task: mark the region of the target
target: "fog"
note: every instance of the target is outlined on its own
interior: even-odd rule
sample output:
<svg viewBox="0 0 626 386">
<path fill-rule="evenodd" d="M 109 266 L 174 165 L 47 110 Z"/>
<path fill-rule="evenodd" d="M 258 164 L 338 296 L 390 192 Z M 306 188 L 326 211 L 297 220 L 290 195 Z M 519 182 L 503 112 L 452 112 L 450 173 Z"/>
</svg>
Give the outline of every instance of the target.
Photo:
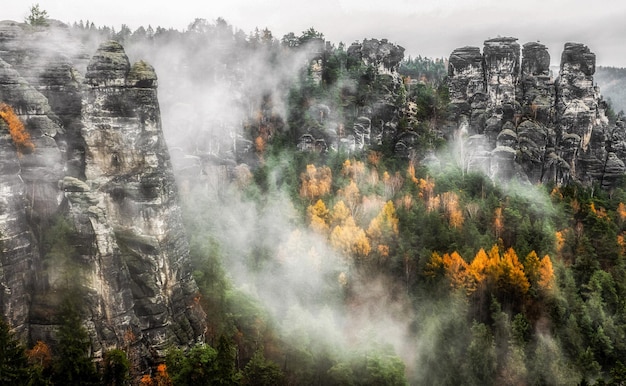
<svg viewBox="0 0 626 386">
<path fill-rule="evenodd" d="M 364 352 L 374 345 L 391 346 L 406 364 L 409 373 L 414 372 L 417 346 L 410 326 L 414 317 L 409 299 L 396 295 L 395 285 L 385 278 L 364 282 L 349 258 L 332 249 L 327 239 L 309 228 L 291 202 L 292 198 L 281 183 L 294 165 L 289 152 L 265 159 L 256 155 L 248 127 L 270 119 L 277 134 L 288 129 L 287 95 L 320 47 L 314 45 L 288 50 L 264 31 L 258 31 L 259 40 L 234 29 L 226 23 L 197 20 L 186 31 L 185 38 L 162 36 L 160 41 L 130 40 L 124 44 L 131 61 L 144 59 L 154 66 L 159 79 L 159 95 L 164 133 L 169 146 L 184 205 L 194 204 L 193 214 L 204 219 L 206 236 L 217 242 L 227 275 L 237 288 L 259 300 L 269 311 L 283 338 L 293 345 L 311 344 L 333 353 Z M 269 165 L 268 191 L 250 193 L 252 172 L 262 164 Z M 345 303 L 346 291 L 356 295 L 350 306 Z"/>
<path fill-rule="evenodd" d="M 433 363 L 432 358 L 445 358 L 441 351 L 465 349 L 470 337 L 452 341 L 449 333 L 462 326 L 466 328 L 467 303 L 459 298 L 443 305 L 425 298 L 412 301 L 398 283 L 385 276 L 366 276 L 359 274 L 353 260 L 331 248 L 327 239 L 308 226 L 292 201 L 293 197 L 284 181 L 294 176 L 294 160 L 291 152 L 262 155 L 255 149 L 254 136 L 261 127 L 268 129 L 267 138 L 296 129 L 289 126 L 289 93 L 318 51 L 318 45 L 304 45 L 296 49 L 286 49 L 267 31 L 242 32 L 222 20 L 212 21 L 197 19 L 183 31 L 160 31 L 151 36 L 126 36 L 123 43 L 131 62 L 146 60 L 156 69 L 159 85 L 158 91 L 164 132 L 170 151 L 183 205 L 189 208 L 188 215 L 198 217 L 205 227 L 199 234 L 216 242 L 227 277 L 237 289 L 255 298 L 268 310 L 282 337 L 294 345 L 310 345 L 314 342 L 324 350 L 347 355 L 355 351 L 366 351 L 376 345 L 390 345 L 406 364 L 408 378 L 419 382 L 438 369 L 451 367 L 451 363 Z M 534 203 L 533 212 L 546 217 L 554 211 L 548 196 L 538 188 L 522 184 L 512 183 L 501 187 L 511 195 L 521 196 Z M 104 36 L 89 30 L 79 35 L 86 52 L 93 52 Z M 266 186 L 263 192 L 254 186 L 254 172 L 263 166 L 267 166 Z M 542 335 L 540 340 L 548 352 L 560 355 L 558 344 L 550 337 Z M 439 154 L 440 160 L 450 160 L 465 169 L 454 146 L 447 154 Z M 67 35 L 63 32 L 57 40 L 62 43 Z M 384 202 L 372 204 L 377 211 Z M 41 50 L 52 51 L 49 46 L 42 46 Z M 350 303 L 346 302 L 346 293 L 350 294 Z M 296 177 L 304 170 L 295 170 Z"/>
<path fill-rule="evenodd" d="M 408 54 L 435 57 L 447 57 L 452 50 L 460 46 L 480 44 L 486 38 L 498 35 L 519 37 L 522 42 L 540 40 L 548 46 L 555 59 L 566 41 L 577 41 L 587 44 L 598 56 L 598 65 L 626 67 L 626 59 L 622 48 L 624 44 L 624 24 L 621 20 L 626 6 L 621 0 L 606 0 L 596 7 L 583 0 L 504 2 L 492 0 L 450 1 L 417 1 L 397 0 L 382 2 L 371 1 L 333 0 L 289 2 L 282 0 L 260 3 L 248 0 L 203 3 L 187 0 L 175 2 L 159 1 L 144 1 L 123 2 L 116 0 L 102 0 L 87 2 L 75 0 L 39 0 L 39 4 L 54 18 L 67 22 L 90 20 L 99 25 L 113 26 L 118 30 L 123 23 L 134 29 L 149 25 L 182 30 L 197 17 L 213 20 L 222 17 L 245 31 L 268 27 L 278 36 L 291 32 L 299 32 L 313 26 L 322 31 L 331 41 L 349 44 L 357 40 L 384 36 L 406 48 Z M 21 21 L 28 13 L 28 3 L 10 2 L 3 9 L 3 18 Z"/>
</svg>

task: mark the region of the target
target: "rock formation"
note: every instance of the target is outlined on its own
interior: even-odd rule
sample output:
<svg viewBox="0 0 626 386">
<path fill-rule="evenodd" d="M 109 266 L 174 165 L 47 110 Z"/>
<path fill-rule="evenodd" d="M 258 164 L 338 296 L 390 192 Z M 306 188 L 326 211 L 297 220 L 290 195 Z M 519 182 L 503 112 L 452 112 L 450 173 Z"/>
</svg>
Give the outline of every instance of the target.
<svg viewBox="0 0 626 386">
<path fill-rule="evenodd" d="M 323 101 L 318 101 L 308 109 L 308 115 L 317 119 L 297 131 L 297 149 L 313 151 L 342 148 L 351 151 L 368 149 L 372 145 L 380 145 L 383 141 L 396 139 L 399 113 L 403 106 L 398 103 L 404 90 L 402 79 L 398 72 L 398 68 L 404 56 L 404 48 L 384 40 L 367 39 L 351 44 L 346 51 L 345 68 L 349 74 L 342 81 L 340 92 L 341 103 L 336 105 Z M 313 74 L 320 73 L 318 77 L 321 81 L 321 74 L 324 70 L 324 62 L 319 59 L 314 59 L 309 64 L 309 72 Z M 321 55 L 328 57 L 332 55 L 334 48 L 327 44 L 326 52 Z"/>
<path fill-rule="evenodd" d="M 97 358 L 111 348 L 128 347 L 139 359 L 162 355 L 169 345 L 188 345 L 201 338 L 205 328 L 205 316 L 196 300 L 197 287 L 191 275 L 188 246 L 182 222 L 177 192 L 167 148 L 162 133 L 157 93 L 157 78 L 153 68 L 142 60 L 131 65 L 121 45 L 114 42 L 103 43 L 88 63 L 85 55 L 75 50 L 81 43 L 74 41 L 64 44 L 75 51 L 69 52 L 61 47 L 43 49 L 38 40 L 43 31 L 29 30 L 10 21 L 0 23 L 0 101 L 14 107 L 35 144 L 33 152 L 18 154 L 4 121 L 0 120 L 0 237 L 1 244 L 0 277 L 0 311 L 23 339 L 54 342 L 60 304 L 70 287 L 80 287 L 83 321 L 91 337 L 93 355 Z M 45 31 L 67 37 L 62 28 Z M 54 247 L 63 242 L 66 248 Z"/>
<path fill-rule="evenodd" d="M 558 79 L 554 80 L 550 73 L 550 56 L 545 45 L 533 42 L 524 44 L 521 50 L 516 38 L 504 37 L 485 41 L 483 54 L 478 47 L 464 47 L 452 51 L 449 63 L 449 85 L 451 101 L 450 115 L 454 123 L 454 132 L 446 133 L 450 137 L 464 137 L 466 142 L 479 143 L 480 151 L 474 152 L 465 145 L 464 162 L 466 169 L 488 170 L 491 177 L 508 179 L 514 176 L 534 182 L 552 182 L 563 184 L 571 180 L 586 183 L 597 183 L 610 188 L 624 171 L 623 130 L 620 125 L 610 126 L 604 112 L 605 106 L 598 89 L 594 84 L 595 56 L 586 46 L 576 43 L 565 43 Z M 475 152 L 481 155 L 475 159 Z"/>
</svg>

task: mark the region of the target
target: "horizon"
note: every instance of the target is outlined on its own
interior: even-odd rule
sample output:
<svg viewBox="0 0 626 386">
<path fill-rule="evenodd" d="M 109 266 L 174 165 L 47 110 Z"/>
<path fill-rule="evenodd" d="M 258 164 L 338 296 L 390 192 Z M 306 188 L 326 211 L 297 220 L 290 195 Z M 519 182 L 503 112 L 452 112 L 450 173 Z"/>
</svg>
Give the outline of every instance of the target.
<svg viewBox="0 0 626 386">
<path fill-rule="evenodd" d="M 261 4 L 248 0 L 234 0 L 226 4 L 200 4 L 187 0 L 182 0 L 175 3 L 141 0 L 130 3 L 117 0 L 96 0 L 88 3 L 75 0 L 44 0 L 37 2 L 41 9 L 47 11 L 49 17 L 71 25 L 82 20 L 92 22 L 99 27 L 111 27 L 118 31 L 124 23 L 133 31 L 139 27 L 168 28 L 184 31 L 197 17 L 212 22 L 221 18 L 234 28 L 249 34 L 257 28 L 270 30 L 277 39 L 291 32 L 297 35 L 312 27 L 323 34 L 333 44 L 348 44 L 365 39 L 386 39 L 405 48 L 405 57 L 447 58 L 454 49 L 465 46 L 482 46 L 485 40 L 499 36 L 516 37 L 520 45 L 537 40 L 548 47 L 552 65 L 558 65 L 565 42 L 577 42 L 585 44 L 596 56 L 597 66 L 626 67 L 626 28 L 621 20 L 626 11 L 626 3 L 616 0 L 604 1 L 602 7 L 588 8 L 583 0 L 566 1 L 562 0 L 549 1 L 529 0 L 525 2 L 499 2 L 495 0 L 448 0 L 435 4 L 425 1 L 389 0 L 382 5 L 372 0 L 358 2 L 354 0 L 321 0 L 315 3 L 272 0 Z M 11 4 L 3 10 L 3 20 L 23 22 L 33 4 Z"/>
</svg>

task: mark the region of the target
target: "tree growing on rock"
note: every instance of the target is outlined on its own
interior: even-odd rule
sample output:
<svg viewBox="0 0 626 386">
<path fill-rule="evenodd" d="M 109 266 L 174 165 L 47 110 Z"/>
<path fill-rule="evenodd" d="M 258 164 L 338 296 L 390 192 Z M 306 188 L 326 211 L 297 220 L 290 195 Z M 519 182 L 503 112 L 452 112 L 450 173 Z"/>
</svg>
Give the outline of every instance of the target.
<svg viewBox="0 0 626 386">
<path fill-rule="evenodd" d="M 14 111 L 12 107 L 4 103 L 0 103 L 0 118 L 2 118 L 8 127 L 8 130 L 20 156 L 23 152 L 29 153 L 34 150 L 34 145 L 29 134 L 25 129 L 24 125 Z"/>
<path fill-rule="evenodd" d="M 25 18 L 25 22 L 33 26 L 48 26 L 48 14 L 46 10 L 41 9 L 38 3 L 31 6 L 29 10 L 30 14 Z"/>
</svg>

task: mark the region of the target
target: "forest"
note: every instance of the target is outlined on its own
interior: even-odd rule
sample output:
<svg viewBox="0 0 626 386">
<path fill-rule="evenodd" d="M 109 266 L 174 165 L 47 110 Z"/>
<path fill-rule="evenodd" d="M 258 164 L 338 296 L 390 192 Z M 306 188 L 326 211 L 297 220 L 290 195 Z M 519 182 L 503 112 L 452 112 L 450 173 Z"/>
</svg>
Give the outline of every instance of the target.
<svg viewBox="0 0 626 386">
<path fill-rule="evenodd" d="M 18 341 L 5 322 L 0 323 L 0 382 L 34 385 L 348 385 L 623 385 L 626 377 L 626 180 L 610 191 L 574 183 L 563 186 L 494 181 L 481 174 L 466 172 L 452 142 L 440 133 L 447 114 L 446 60 L 419 57 L 403 59 L 398 67 L 398 86 L 372 66 L 352 62 L 344 44 L 333 45 L 313 28 L 278 39 L 267 29 L 246 34 L 221 19 L 211 22 L 197 18 L 185 31 L 149 27 L 112 29 L 81 21 L 68 28 L 88 47 L 110 38 L 121 42 L 132 58 L 144 58 L 157 69 L 164 130 L 169 146 L 202 159 L 225 158 L 234 162 L 202 162 L 199 173 L 185 171 L 173 155 L 195 279 L 201 292 L 197 299 L 207 314 L 207 340 L 189 348 L 171 347 L 149 373 L 139 373 L 123 347 L 106 352 L 101 363 L 91 361 L 89 336 L 81 321 L 81 293 L 68 293 L 62 309 L 58 345 Z M 327 122 L 320 120 L 312 108 L 322 103 L 330 109 L 330 119 L 352 128 L 362 111 L 392 95 L 394 133 L 362 149 L 299 149 L 296 145 L 303 132 L 331 142 Z M 65 253 L 70 225 L 60 217 L 46 234 L 48 254 Z M 397 153 L 393 139 L 408 131 L 417 133 L 414 152 L 408 157 Z M 245 155 L 229 151 L 234 132 L 250 146 Z M 322 64 L 318 75 L 309 65 L 312 60 Z M 438 163 L 426 162 L 435 153 Z"/>
</svg>

